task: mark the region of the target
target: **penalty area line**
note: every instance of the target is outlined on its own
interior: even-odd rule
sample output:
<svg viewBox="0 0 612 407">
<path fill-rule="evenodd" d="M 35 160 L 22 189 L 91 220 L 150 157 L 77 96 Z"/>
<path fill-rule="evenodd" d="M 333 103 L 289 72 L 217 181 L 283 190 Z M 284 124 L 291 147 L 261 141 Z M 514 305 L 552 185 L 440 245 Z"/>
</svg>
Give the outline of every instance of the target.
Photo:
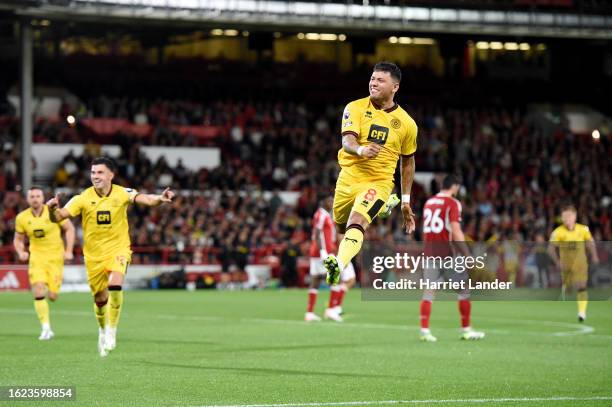
<svg viewBox="0 0 612 407">
<path fill-rule="evenodd" d="M 533 397 L 511 398 L 478 398 L 456 399 L 433 399 L 411 400 L 391 400 L 369 401 L 322 402 L 287 403 L 273 404 L 244 404 L 222 405 L 209 405 L 189 406 L 192 407 L 314 407 L 337 406 L 352 406 L 410 404 L 436 404 L 459 403 L 494 403 L 525 402 L 549 402 L 572 401 L 607 401 L 612 400 L 612 396 L 586 397 Z"/>
</svg>

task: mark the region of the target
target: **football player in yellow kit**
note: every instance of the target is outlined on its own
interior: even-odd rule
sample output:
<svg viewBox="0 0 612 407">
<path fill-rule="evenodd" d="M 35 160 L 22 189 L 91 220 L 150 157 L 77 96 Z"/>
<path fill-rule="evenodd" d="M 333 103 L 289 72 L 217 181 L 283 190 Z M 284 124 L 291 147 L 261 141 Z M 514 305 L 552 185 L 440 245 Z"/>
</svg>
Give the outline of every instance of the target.
<svg viewBox="0 0 612 407">
<path fill-rule="evenodd" d="M 59 195 L 47 202 L 53 222 L 58 222 L 70 217 L 81 216 L 84 236 L 84 255 L 89 285 L 95 301 L 94 310 L 99 327 L 98 350 L 101 356 L 105 356 L 116 347 L 116 332 L 123 301 L 122 285 L 131 259 L 131 247 L 127 214 L 128 205 L 133 203 L 148 206 L 157 206 L 171 201 L 175 194 L 167 188 L 160 195 L 142 194 L 133 189 L 120 186 L 112 183 L 116 167 L 111 159 L 104 157 L 93 159 L 91 167 L 91 181 L 93 185 L 71 199 L 64 208 L 59 208 Z"/>
<path fill-rule="evenodd" d="M 581 323 L 585 320 L 588 301 L 587 287 L 588 275 L 588 263 L 586 253 L 587 248 L 593 264 L 598 264 L 599 260 L 594 241 L 587 225 L 576 223 L 577 213 L 576 208 L 572 205 L 568 205 L 562 208 L 561 218 L 563 223 L 552 232 L 550 239 L 549 254 L 562 273 L 562 291 L 564 296 L 567 291 L 576 289 L 577 293 L 578 319 Z M 559 252 L 557 257 L 557 247 Z"/>
<path fill-rule="evenodd" d="M 349 103 L 345 108 L 342 119 L 342 147 L 338 153 L 338 159 L 341 169 L 336 185 L 333 209 L 333 216 L 338 232 L 345 235 L 339 245 L 338 256 L 330 255 L 324 260 L 328 283 L 337 285 L 342 270 L 361 249 L 365 231 L 374 218 L 380 214 L 387 216 L 392 208 L 400 202 L 397 196 L 391 194 L 394 187 L 393 180 L 397 162 L 401 160 L 401 170 L 402 210 L 406 232 L 411 233 L 415 230 L 415 218 L 410 206 L 410 195 L 415 169 L 414 155 L 417 147 L 417 126 L 414 120 L 394 101 L 394 97 L 399 88 L 401 77 L 401 71 L 395 64 L 388 62 L 379 62 L 374 66 L 369 85 L 369 96 Z"/>
<path fill-rule="evenodd" d="M 67 219 L 58 224 L 51 221 L 48 208 L 44 203 L 44 194 L 41 188 L 31 187 L 27 194 L 28 208 L 18 214 L 15 221 L 15 232 L 13 244 L 20 260 L 29 262 L 28 272 L 30 285 L 33 293 L 35 310 L 41 324 L 42 330 L 38 340 L 50 340 L 55 335 L 51 329 L 49 305 L 47 300 L 56 301 L 61 286 L 64 266 L 64 260 L 69 261 L 73 259 L 73 250 L 75 235 L 74 225 Z M 29 242 L 29 249 L 25 246 L 26 237 Z M 62 233 L 64 234 L 66 242 L 62 241 Z"/>
</svg>

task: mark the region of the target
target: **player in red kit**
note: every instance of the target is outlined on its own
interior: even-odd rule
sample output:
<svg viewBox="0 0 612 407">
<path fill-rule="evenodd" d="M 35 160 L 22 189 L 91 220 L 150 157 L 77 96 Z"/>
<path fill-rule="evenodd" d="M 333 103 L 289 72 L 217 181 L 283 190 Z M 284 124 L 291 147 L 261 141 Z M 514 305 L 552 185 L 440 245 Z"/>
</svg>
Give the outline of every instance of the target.
<svg viewBox="0 0 612 407">
<path fill-rule="evenodd" d="M 453 256 L 453 251 L 459 251 L 461 255 L 469 255 L 463 232 L 461 228 L 461 203 L 455 198 L 460 188 L 460 182 L 455 176 L 449 175 L 444 178 L 441 191 L 426 201 L 423 213 L 423 232 L 425 244 L 425 250 L 424 255 L 429 258 Z M 427 264 L 423 271 L 423 281 L 429 283 L 438 282 L 448 280 L 464 282 L 465 288 L 457 291 L 458 295 L 458 306 L 461 317 L 462 339 L 471 340 L 481 339 L 486 335 L 482 332 L 474 331 L 470 325 L 471 303 L 469 299 L 469 291 L 467 282 L 469 278 L 467 270 L 463 271 L 442 269 L 440 264 Z M 430 333 L 429 324 L 432 305 L 435 295 L 435 289 L 425 288 L 423 292 L 423 296 L 420 307 L 421 332 L 420 337 L 422 341 L 434 342 L 438 339 Z"/>
<path fill-rule="evenodd" d="M 313 312 L 315 306 L 321 279 L 325 278 L 327 272 L 323 264 L 323 260 L 330 254 L 334 254 L 337 249 L 336 231 L 334 222 L 330 213 L 333 203 L 333 197 L 322 198 L 319 209 L 315 212 L 312 222 L 312 227 L 311 244 L 309 252 L 310 260 L 310 273 L 311 281 L 308 296 L 308 300 L 307 311 L 304 318 L 307 322 L 319 321 L 322 319 Z M 342 322 L 341 312 L 341 307 L 344 295 L 348 289 L 355 282 L 355 272 L 351 263 L 343 271 L 341 275 L 341 283 L 330 287 L 331 292 L 328 307 L 325 312 L 324 317 L 338 322 Z"/>
</svg>

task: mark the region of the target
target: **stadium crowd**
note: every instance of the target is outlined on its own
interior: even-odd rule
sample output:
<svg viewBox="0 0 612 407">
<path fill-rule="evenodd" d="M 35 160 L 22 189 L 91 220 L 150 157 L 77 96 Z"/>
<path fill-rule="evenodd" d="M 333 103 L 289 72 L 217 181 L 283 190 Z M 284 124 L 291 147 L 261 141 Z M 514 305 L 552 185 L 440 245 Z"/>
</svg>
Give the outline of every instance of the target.
<svg viewBox="0 0 612 407">
<path fill-rule="evenodd" d="M 86 115 L 123 118 L 153 124 L 160 135 L 167 123 L 195 124 L 208 123 L 223 126 L 228 131 L 214 142 L 222 151 L 222 165 L 212 170 L 190 171 L 180 163 L 173 168 L 162 158 L 154 163 L 141 153 L 142 138 L 120 135 L 121 155 L 116 159 L 120 169 L 118 183 L 149 191 L 168 186 L 186 193 L 171 207 L 152 209 L 133 208 L 133 246 L 173 248 L 177 259 L 187 260 L 193 255 L 198 260 L 243 263 L 255 252 L 281 250 L 285 242 L 304 243 L 310 238 L 310 219 L 316 208 L 318 196 L 332 193 L 337 172 L 336 153 L 340 145 L 338 130 L 342 106 L 311 107 L 297 104 L 220 101 L 209 105 L 188 101 L 155 101 L 100 98 L 92 99 L 86 106 Z M 548 236 L 558 222 L 559 208 L 563 203 L 572 202 L 577 206 L 580 221 L 590 226 L 596 240 L 612 240 L 611 211 L 610 141 L 605 134 L 599 142 L 573 134 L 562 124 L 552 132 L 543 130 L 521 110 L 495 109 L 411 108 L 407 108 L 419 125 L 417 171 L 454 172 L 461 176 L 464 186 L 462 197 L 464 230 L 472 240 L 505 239 L 533 241 L 540 235 Z M 18 186 L 19 152 L 15 126 L 0 125 L 2 144 L 0 174 L 0 208 L 2 245 L 10 245 L 13 234 L 13 218 L 26 204 L 19 194 L 10 194 Z M 76 191 L 89 185 L 88 165 L 92 157 L 100 153 L 99 145 L 90 139 L 83 155 L 66 154 L 53 176 L 53 186 Z M 369 233 L 370 240 L 391 235 L 397 240 L 420 238 L 419 232 L 413 238 L 403 235 L 398 210 L 393 218 L 379 222 Z M 71 127 L 62 121 L 49 126 L 40 122 L 34 132 L 48 141 L 62 141 L 61 132 L 80 137 L 78 127 Z M 413 191 L 413 205 L 418 215 L 430 190 L 436 190 L 437 176 L 431 185 L 416 185 Z M 190 145 L 189 136 L 154 137 L 146 143 L 165 145 Z M 283 190 L 299 192 L 297 205 L 284 205 L 277 192 Z M 141 262 L 160 261 L 153 251 L 135 260 Z M 268 200 L 263 197 L 262 191 L 275 191 Z"/>
</svg>

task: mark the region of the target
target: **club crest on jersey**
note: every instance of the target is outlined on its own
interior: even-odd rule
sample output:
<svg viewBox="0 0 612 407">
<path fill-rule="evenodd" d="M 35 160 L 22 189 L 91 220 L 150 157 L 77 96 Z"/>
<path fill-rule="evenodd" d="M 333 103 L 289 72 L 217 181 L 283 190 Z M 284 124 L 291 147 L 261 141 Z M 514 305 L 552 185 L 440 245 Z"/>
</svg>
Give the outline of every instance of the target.
<svg viewBox="0 0 612 407">
<path fill-rule="evenodd" d="M 43 229 L 36 229 L 32 231 L 34 232 L 33 233 L 34 237 L 39 238 L 43 238 L 45 237 L 45 233 Z"/>
<path fill-rule="evenodd" d="M 401 123 L 399 119 L 394 118 L 391 120 L 391 124 L 392 128 L 396 130 L 400 128 L 401 127 Z"/>
<path fill-rule="evenodd" d="M 386 127 L 376 125 L 372 124 L 370 128 L 367 139 L 369 141 L 371 141 L 380 145 L 385 145 L 390 130 Z"/>
<path fill-rule="evenodd" d="M 97 224 L 100 225 L 107 225 L 111 224 L 111 216 L 110 211 L 97 211 Z"/>
</svg>

